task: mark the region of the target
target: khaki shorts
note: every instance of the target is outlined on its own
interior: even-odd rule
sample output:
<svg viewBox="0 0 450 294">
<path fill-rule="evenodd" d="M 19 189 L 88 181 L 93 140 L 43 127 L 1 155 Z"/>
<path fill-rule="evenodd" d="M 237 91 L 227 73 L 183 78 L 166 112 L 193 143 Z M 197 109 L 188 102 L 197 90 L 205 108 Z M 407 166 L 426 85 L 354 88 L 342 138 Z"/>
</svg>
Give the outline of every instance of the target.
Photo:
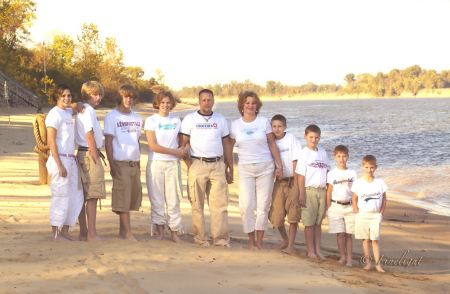
<svg viewBox="0 0 450 294">
<path fill-rule="evenodd" d="M 355 239 L 361 239 L 380 240 L 380 233 L 382 218 L 383 218 L 381 213 L 376 213 L 360 211 L 359 213 L 355 215 Z"/>
<path fill-rule="evenodd" d="M 303 225 L 306 226 L 321 225 L 323 220 L 326 215 L 326 187 L 320 188 L 306 187 L 306 207 L 301 207 L 302 213 L 302 217 Z"/>
<path fill-rule="evenodd" d="M 78 151 L 77 154 L 79 174 L 79 180 L 82 184 L 84 195 L 84 200 L 93 199 L 105 199 L 106 197 L 104 170 L 100 157 L 96 165 L 90 151 Z"/>
<path fill-rule="evenodd" d="M 330 207 L 327 212 L 329 229 L 329 233 L 340 233 L 355 234 L 355 215 L 353 207 L 351 203 L 347 205 L 343 205 L 336 203 L 332 202 Z"/>
<path fill-rule="evenodd" d="M 293 179 L 284 179 L 282 180 L 275 180 L 274 187 L 272 197 L 272 202 L 271 207 L 269 213 L 269 219 L 275 227 L 279 227 L 284 226 L 286 214 L 288 218 L 288 223 L 298 223 L 301 218 L 301 211 L 299 203 L 299 191 L 298 186 L 295 185 Z"/>
<path fill-rule="evenodd" d="M 115 213 L 121 212 L 138 211 L 141 206 L 142 198 L 142 190 L 139 167 L 138 168 L 137 162 L 119 161 L 114 161 L 115 165 L 120 168 L 122 175 L 118 173 L 113 177 L 112 198 L 112 211 L 117 212 Z"/>
</svg>

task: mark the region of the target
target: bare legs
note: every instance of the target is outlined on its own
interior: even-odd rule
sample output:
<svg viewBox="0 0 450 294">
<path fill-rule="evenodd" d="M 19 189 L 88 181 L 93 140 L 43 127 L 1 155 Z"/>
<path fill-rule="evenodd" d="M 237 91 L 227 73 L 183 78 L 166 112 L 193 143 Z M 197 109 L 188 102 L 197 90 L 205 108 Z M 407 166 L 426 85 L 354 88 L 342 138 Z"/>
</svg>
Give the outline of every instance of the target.
<svg viewBox="0 0 450 294">
<path fill-rule="evenodd" d="M 297 231 L 298 224 L 296 223 L 291 223 L 289 227 L 289 236 L 288 236 L 284 225 L 279 227 L 278 228 L 278 229 L 283 240 L 283 241 L 280 245 L 276 247 L 276 249 L 280 249 L 284 252 L 290 254 L 294 252 L 294 244 Z"/>
<path fill-rule="evenodd" d="M 346 263 L 347 267 L 352 265 L 352 236 L 351 234 L 347 234 L 344 232 L 337 234 L 337 243 L 340 254 L 340 258 L 339 262 L 342 264 Z"/>
<path fill-rule="evenodd" d="M 78 218 L 80 226 L 80 238 L 86 238 L 87 241 L 101 241 L 108 239 L 97 234 L 96 229 L 96 221 L 97 203 L 98 199 L 88 199 L 84 205 L 83 203 L 82 209 Z M 86 225 L 86 214 L 88 223 Z"/>
<path fill-rule="evenodd" d="M 63 226 L 61 230 L 61 232 L 58 227 L 54 226 L 52 226 L 53 237 L 53 241 L 59 242 L 70 241 L 79 241 L 79 238 L 73 237 L 68 234 L 69 226 Z"/>
<path fill-rule="evenodd" d="M 130 213 L 128 212 L 119 212 L 120 225 L 119 236 L 123 238 L 124 239 L 132 241 L 137 242 L 137 240 L 134 236 L 131 231 L 130 218 Z"/>
<path fill-rule="evenodd" d="M 321 225 L 314 224 L 313 226 L 305 226 L 305 236 L 307 248 L 307 257 L 313 259 L 315 259 L 318 255 L 321 259 L 325 259 L 321 252 L 320 246 L 321 240 Z"/>
<path fill-rule="evenodd" d="M 372 269 L 371 268 L 370 245 L 372 244 L 372 248 L 376 265 L 376 270 L 379 272 L 385 272 L 379 263 L 380 257 L 380 252 L 379 245 L 377 240 L 364 239 L 363 241 L 363 245 L 364 259 L 366 266 L 362 269 L 368 270 Z"/>
</svg>

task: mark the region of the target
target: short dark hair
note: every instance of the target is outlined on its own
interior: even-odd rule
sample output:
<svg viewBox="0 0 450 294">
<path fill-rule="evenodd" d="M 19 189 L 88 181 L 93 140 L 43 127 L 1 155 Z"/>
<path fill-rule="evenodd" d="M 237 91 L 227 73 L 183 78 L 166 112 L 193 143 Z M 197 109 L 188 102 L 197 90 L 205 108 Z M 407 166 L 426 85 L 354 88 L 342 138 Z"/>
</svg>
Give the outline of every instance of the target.
<svg viewBox="0 0 450 294">
<path fill-rule="evenodd" d="M 171 107 L 170 110 L 171 110 L 176 106 L 176 102 L 173 95 L 170 91 L 161 90 L 157 95 L 153 102 L 153 106 L 155 109 L 159 109 L 159 106 L 162 100 L 166 97 L 168 97 L 171 103 Z"/>
<path fill-rule="evenodd" d="M 371 155 L 367 155 L 362 158 L 362 164 L 367 163 L 376 165 L 377 164 L 377 160 L 375 156 Z"/>
<path fill-rule="evenodd" d="M 276 121 L 281 121 L 284 126 L 287 126 L 287 122 L 286 118 L 282 115 L 281 114 L 277 114 L 273 116 L 271 120 L 271 123 L 273 123 L 273 121 L 278 120 Z"/>
<path fill-rule="evenodd" d="M 336 154 L 341 152 L 342 153 L 346 153 L 344 154 L 349 155 L 349 149 L 344 145 L 339 145 L 334 148 L 334 155 L 336 155 Z"/>
<path fill-rule="evenodd" d="M 214 95 L 212 91 L 208 89 L 202 89 L 199 93 L 199 99 L 201 95 L 201 94 L 206 93 L 207 93 L 211 94 L 214 99 Z"/>
<path fill-rule="evenodd" d="M 62 83 L 55 86 L 54 91 L 52 95 L 52 98 L 55 103 L 57 103 L 57 101 L 62 95 L 65 90 L 69 90 L 71 92 L 72 100 L 76 97 L 75 96 L 70 86 L 69 86 L 66 84 Z"/>
<path fill-rule="evenodd" d="M 306 127 L 305 131 L 305 135 L 308 135 L 309 132 L 314 132 L 319 134 L 320 137 L 321 133 L 321 129 L 316 125 L 310 125 Z"/>
</svg>

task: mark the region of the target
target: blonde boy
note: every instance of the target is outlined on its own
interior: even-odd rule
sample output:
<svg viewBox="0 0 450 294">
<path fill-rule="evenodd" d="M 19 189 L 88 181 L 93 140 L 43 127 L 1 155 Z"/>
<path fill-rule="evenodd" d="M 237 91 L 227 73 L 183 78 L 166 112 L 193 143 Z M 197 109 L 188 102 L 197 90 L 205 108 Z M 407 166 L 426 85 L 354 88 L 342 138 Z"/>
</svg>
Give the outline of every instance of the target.
<svg viewBox="0 0 450 294">
<path fill-rule="evenodd" d="M 340 258 L 339 262 L 348 266 L 352 266 L 352 235 L 355 231 L 355 215 L 352 203 L 352 195 L 351 188 L 353 183 L 358 179 L 357 174 L 354 170 L 348 169 L 346 164 L 349 157 L 349 151 L 347 147 L 343 145 L 337 145 L 334 150 L 334 158 L 337 163 L 337 167 L 329 172 L 327 176 L 327 210 L 329 229 L 329 233 L 337 233 L 337 243 L 340 254 Z"/>
<path fill-rule="evenodd" d="M 273 117 L 271 121 L 272 130 L 276 138 L 276 143 L 279 150 L 283 167 L 283 177 L 280 181 L 277 177 L 274 185 L 271 208 L 269 212 L 269 218 L 273 225 L 277 227 L 282 237 L 283 241 L 277 248 L 286 253 L 293 253 L 294 249 L 293 247 L 297 231 L 298 223 L 300 220 L 301 212 L 298 200 L 299 196 L 298 179 L 293 174 L 297 164 L 297 157 L 301 149 L 301 142 L 291 133 L 285 132 L 287 128 L 286 119 L 283 115 L 278 114 Z M 285 220 L 286 214 L 288 218 L 289 228 L 289 236 L 287 235 L 285 227 Z"/>
<path fill-rule="evenodd" d="M 325 259 L 321 252 L 320 246 L 321 238 L 321 225 L 326 213 L 326 184 L 328 168 L 328 160 L 327 155 L 324 149 L 317 146 L 320 140 L 321 132 L 320 128 L 315 125 L 309 125 L 305 130 L 305 139 L 307 143 L 306 147 L 302 149 L 299 155 L 295 172 L 297 175 L 300 195 L 299 200 L 302 212 L 302 220 L 305 227 L 305 236 L 307 247 L 307 257 L 314 259 L 318 256 L 322 259 Z"/>
<path fill-rule="evenodd" d="M 85 203 L 83 206 L 79 216 L 80 232 L 80 238 L 86 238 L 87 241 L 96 241 L 107 239 L 98 235 L 96 231 L 96 217 L 97 203 L 98 199 L 106 199 L 104 169 L 100 157 L 105 158 L 100 151 L 103 145 L 103 134 L 102 129 L 94 108 L 99 105 L 104 94 L 104 90 L 100 83 L 94 81 L 90 81 L 83 84 L 81 90 L 82 98 L 84 103 L 85 111 L 77 114 L 75 122 L 76 131 L 75 134 L 75 140 L 78 146 L 77 158 L 80 177 L 79 182 L 83 187 Z M 86 214 L 87 216 L 87 225 L 86 222 Z"/>
<path fill-rule="evenodd" d="M 386 205 L 386 193 L 387 187 L 384 180 L 374 177 L 374 173 L 377 168 L 377 159 L 372 155 L 368 155 L 362 158 L 362 168 L 364 172 L 364 176 L 356 181 L 353 185 L 351 190 L 353 193 L 353 206 L 356 214 L 355 219 L 355 239 L 363 239 L 363 244 L 364 258 L 363 263 L 366 264 L 364 270 L 370 270 L 371 266 L 370 246 L 372 243 L 372 248 L 377 271 L 384 272 L 384 271 L 379 263 L 380 259 L 380 249 L 378 243 L 380 237 L 380 233 L 382 218 Z"/>
<path fill-rule="evenodd" d="M 138 211 L 141 205 L 142 197 L 142 189 L 140 177 L 140 147 L 139 140 L 141 136 L 142 124 L 142 118 L 131 110 L 138 97 L 138 92 L 132 85 L 124 85 L 119 88 L 119 95 L 116 101 L 119 106 L 106 115 L 104 120 L 105 130 L 105 147 L 110 167 L 110 173 L 113 181 L 112 196 L 112 210 L 119 215 L 120 221 L 120 227 L 119 236 L 130 241 L 137 241 L 133 235 L 131 230 L 130 217 L 130 210 Z"/>
</svg>

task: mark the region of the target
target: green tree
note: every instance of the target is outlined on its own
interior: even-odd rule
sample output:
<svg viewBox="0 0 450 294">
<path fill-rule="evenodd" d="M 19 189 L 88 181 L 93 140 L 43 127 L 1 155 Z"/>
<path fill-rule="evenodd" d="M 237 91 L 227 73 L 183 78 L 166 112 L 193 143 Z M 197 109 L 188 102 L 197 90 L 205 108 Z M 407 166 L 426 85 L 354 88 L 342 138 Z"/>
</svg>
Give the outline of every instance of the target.
<svg viewBox="0 0 450 294">
<path fill-rule="evenodd" d="M 88 25 L 84 22 L 81 35 L 77 37 L 78 39 L 78 49 L 77 60 L 75 65 L 78 70 L 78 80 L 81 85 L 84 81 L 95 80 L 100 80 L 100 66 L 103 60 L 103 48 L 102 43 L 99 36 L 99 32 L 97 26 L 93 25 L 92 23 Z"/>
<path fill-rule="evenodd" d="M 0 3 L 0 39 L 4 42 L 11 48 L 17 48 L 17 45 L 21 43 L 23 39 L 29 35 L 29 28 L 33 25 L 32 23 L 36 18 L 35 14 L 36 6 L 36 2 L 29 0 L 2 0 Z"/>
</svg>

